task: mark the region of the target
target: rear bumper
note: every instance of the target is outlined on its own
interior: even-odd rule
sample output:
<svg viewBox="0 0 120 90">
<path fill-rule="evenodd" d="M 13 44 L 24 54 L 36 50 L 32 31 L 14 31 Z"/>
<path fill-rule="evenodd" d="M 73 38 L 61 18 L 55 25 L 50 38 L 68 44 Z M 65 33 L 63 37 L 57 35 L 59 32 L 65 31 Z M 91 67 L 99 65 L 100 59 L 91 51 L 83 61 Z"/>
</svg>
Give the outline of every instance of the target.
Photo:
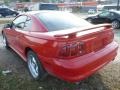
<svg viewBox="0 0 120 90">
<path fill-rule="evenodd" d="M 72 82 L 76 82 L 81 80 L 87 77 L 98 70 L 99 69 L 115 58 L 115 57 L 117 54 L 118 44 L 116 42 L 112 42 L 112 43 L 108 45 L 104 48 L 96 52 L 93 52 L 86 55 L 82 56 L 72 59 L 67 60 L 52 58 L 48 58 L 44 57 L 42 58 L 43 62 L 43 65 L 48 72 L 56 76 L 57 77 L 66 81 Z"/>
</svg>

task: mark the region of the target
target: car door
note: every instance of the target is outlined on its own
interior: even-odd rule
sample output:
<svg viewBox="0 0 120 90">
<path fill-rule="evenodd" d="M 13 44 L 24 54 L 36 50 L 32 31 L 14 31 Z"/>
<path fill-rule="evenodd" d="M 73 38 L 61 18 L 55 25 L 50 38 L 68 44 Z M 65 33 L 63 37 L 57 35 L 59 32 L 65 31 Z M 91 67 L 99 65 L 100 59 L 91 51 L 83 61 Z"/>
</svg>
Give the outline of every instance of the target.
<svg viewBox="0 0 120 90">
<path fill-rule="evenodd" d="M 27 44 L 27 40 L 26 35 L 29 34 L 32 27 L 32 19 L 30 17 L 26 16 L 26 21 L 22 23 L 21 22 L 22 28 L 16 29 L 17 33 L 16 36 L 17 34 L 15 41 L 16 44 L 17 42 L 17 46 L 16 47 L 18 51 L 22 54 L 24 54 L 24 50 Z M 20 25 L 20 27 L 21 27 L 21 26 Z"/>
<path fill-rule="evenodd" d="M 110 12 L 110 17 L 107 17 L 110 19 L 106 22 L 111 23 L 112 23 L 113 20 L 118 19 L 118 15 L 116 13 L 112 12 Z"/>
<path fill-rule="evenodd" d="M 18 38 L 23 35 L 21 33 L 20 31 L 24 28 L 24 24 L 27 18 L 27 16 L 24 16 L 22 15 L 13 20 L 12 25 L 12 31 L 11 32 L 13 33 L 9 33 L 9 36 L 12 42 L 11 41 L 11 45 L 13 48 L 14 49 L 18 51 L 19 51 L 19 47 L 18 49 L 19 43 L 18 44 L 19 40 L 18 42 L 19 39 Z"/>
<path fill-rule="evenodd" d="M 11 23 L 4 25 L 4 33 L 7 38 L 7 40 L 10 46 L 13 46 L 13 42 L 14 38 L 13 40 L 14 34 L 14 28 L 12 28 L 12 23 Z"/>
<path fill-rule="evenodd" d="M 9 16 L 10 14 L 9 9 L 5 8 L 4 11 L 4 16 Z"/>
<path fill-rule="evenodd" d="M 95 19 L 96 24 L 108 23 L 108 22 L 110 19 L 110 14 L 111 16 L 110 12 L 106 11 L 104 12 L 103 12 L 97 15 L 97 17 Z"/>
<path fill-rule="evenodd" d="M 0 8 L 0 16 L 5 16 L 5 8 Z"/>
</svg>

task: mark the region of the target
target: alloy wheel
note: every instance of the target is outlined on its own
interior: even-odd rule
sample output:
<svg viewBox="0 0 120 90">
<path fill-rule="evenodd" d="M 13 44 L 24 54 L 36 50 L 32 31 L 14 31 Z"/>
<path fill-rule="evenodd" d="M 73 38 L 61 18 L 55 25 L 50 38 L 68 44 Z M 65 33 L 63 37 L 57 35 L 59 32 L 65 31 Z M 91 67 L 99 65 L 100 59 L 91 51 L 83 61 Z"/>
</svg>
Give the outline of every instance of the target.
<svg viewBox="0 0 120 90">
<path fill-rule="evenodd" d="M 92 19 L 87 19 L 88 22 L 92 23 Z"/>
<path fill-rule="evenodd" d="M 119 28 L 119 22 L 117 21 L 113 21 L 112 23 L 112 27 L 115 29 Z"/>
<path fill-rule="evenodd" d="M 39 75 L 39 71 L 38 67 L 39 69 L 37 62 L 36 63 L 36 59 L 33 55 L 29 55 L 31 56 L 28 56 L 28 67 L 32 76 L 35 78 L 37 78 Z"/>
</svg>

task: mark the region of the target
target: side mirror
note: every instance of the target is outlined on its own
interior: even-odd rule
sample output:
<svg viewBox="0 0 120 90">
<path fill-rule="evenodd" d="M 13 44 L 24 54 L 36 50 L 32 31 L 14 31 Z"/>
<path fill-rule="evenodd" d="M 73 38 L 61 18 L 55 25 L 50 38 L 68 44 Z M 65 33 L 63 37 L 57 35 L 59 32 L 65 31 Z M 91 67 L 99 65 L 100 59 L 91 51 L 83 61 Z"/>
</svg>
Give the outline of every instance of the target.
<svg viewBox="0 0 120 90">
<path fill-rule="evenodd" d="M 12 28 L 12 23 L 8 23 L 6 24 L 5 24 L 4 28 Z"/>
</svg>

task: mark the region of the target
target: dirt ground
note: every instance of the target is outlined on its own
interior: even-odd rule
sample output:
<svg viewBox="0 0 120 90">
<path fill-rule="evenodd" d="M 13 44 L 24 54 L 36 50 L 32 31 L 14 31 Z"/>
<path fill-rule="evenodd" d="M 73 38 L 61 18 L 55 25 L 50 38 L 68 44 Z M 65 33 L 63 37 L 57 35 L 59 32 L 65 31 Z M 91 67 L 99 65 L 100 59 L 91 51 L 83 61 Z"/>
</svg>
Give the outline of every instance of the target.
<svg viewBox="0 0 120 90">
<path fill-rule="evenodd" d="M 0 37 L 0 72 L 2 72 L 4 70 L 11 70 L 12 72 L 11 74 L 4 76 L 0 73 L 0 90 L 120 90 L 120 48 L 119 48 L 117 57 L 116 57 L 114 61 L 110 63 L 106 66 L 97 72 L 93 75 L 84 80 L 77 84 L 74 84 L 68 83 L 64 81 L 58 79 L 49 75 L 45 80 L 41 81 L 36 81 L 32 80 L 28 72 L 26 65 L 18 55 L 12 50 L 8 50 L 3 46 L 1 34 Z M 120 30 L 115 30 L 115 39 L 119 44 L 120 46 Z"/>
</svg>

